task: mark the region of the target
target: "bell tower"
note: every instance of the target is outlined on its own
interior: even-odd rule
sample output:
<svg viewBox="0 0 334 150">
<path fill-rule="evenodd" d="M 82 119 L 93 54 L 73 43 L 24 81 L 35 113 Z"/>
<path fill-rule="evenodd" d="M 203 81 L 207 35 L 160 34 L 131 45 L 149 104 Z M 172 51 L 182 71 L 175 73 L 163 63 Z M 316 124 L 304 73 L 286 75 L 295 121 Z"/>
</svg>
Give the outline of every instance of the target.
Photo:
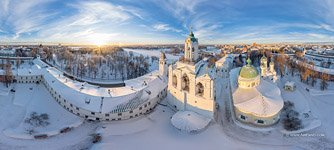
<svg viewBox="0 0 334 150">
<path fill-rule="evenodd" d="M 185 60 L 192 62 L 196 62 L 198 59 L 199 57 L 198 50 L 199 52 L 198 47 L 198 39 L 196 38 L 195 37 L 193 33 L 191 28 L 190 27 L 190 32 L 188 37 L 186 38 L 185 43 L 184 54 Z"/>
<path fill-rule="evenodd" d="M 264 77 L 267 75 L 267 59 L 264 54 L 263 56 L 260 61 L 261 61 L 261 66 L 260 64 L 261 72 L 261 76 Z"/>
<path fill-rule="evenodd" d="M 274 60 L 272 56 L 271 61 L 269 64 L 270 66 L 270 72 L 274 73 L 275 72 L 274 67 Z"/>
<path fill-rule="evenodd" d="M 167 68 L 166 57 L 164 52 L 161 52 L 161 55 L 159 61 L 159 75 L 163 77 L 167 77 L 167 73 L 168 69 Z"/>
</svg>

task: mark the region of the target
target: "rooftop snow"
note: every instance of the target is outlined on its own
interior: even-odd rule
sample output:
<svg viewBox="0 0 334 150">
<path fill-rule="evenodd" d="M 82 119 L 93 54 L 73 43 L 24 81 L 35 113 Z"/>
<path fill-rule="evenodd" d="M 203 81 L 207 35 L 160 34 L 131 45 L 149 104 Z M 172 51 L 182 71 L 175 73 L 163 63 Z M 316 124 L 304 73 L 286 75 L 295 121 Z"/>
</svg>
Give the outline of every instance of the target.
<svg viewBox="0 0 334 150">
<path fill-rule="evenodd" d="M 283 107 L 283 98 L 282 100 L 280 89 L 274 84 L 265 80 L 261 80 L 260 85 L 254 88 L 247 89 L 241 88 L 237 88 L 233 94 L 233 98 L 234 106 L 241 110 L 245 112 L 254 114 L 262 117 L 271 116 L 277 114 Z"/>
<path fill-rule="evenodd" d="M 210 123 L 211 119 L 207 118 L 196 113 L 191 111 L 179 111 L 173 115 L 171 119 L 171 124 L 172 122 L 173 126 L 182 131 L 189 132 L 187 133 L 199 131 L 203 129 Z"/>
<path fill-rule="evenodd" d="M 35 64 L 42 66 L 39 70 L 43 71 L 44 78 L 50 85 L 58 93 L 70 103 L 90 111 L 96 112 L 100 112 L 104 113 L 109 112 L 116 108 L 117 105 L 124 104 L 135 98 L 141 99 L 143 98 L 148 99 L 146 94 L 137 95 L 143 90 L 148 90 L 152 93 L 149 98 L 156 96 L 158 93 L 166 87 L 166 84 L 160 79 L 158 75 L 158 71 L 153 72 L 137 78 L 125 81 L 126 85 L 125 87 L 109 88 L 104 88 L 93 85 L 83 82 L 79 82 L 75 80 L 72 80 L 64 76 L 62 72 L 52 67 L 43 67 L 47 65 L 39 60 L 34 60 Z"/>
</svg>

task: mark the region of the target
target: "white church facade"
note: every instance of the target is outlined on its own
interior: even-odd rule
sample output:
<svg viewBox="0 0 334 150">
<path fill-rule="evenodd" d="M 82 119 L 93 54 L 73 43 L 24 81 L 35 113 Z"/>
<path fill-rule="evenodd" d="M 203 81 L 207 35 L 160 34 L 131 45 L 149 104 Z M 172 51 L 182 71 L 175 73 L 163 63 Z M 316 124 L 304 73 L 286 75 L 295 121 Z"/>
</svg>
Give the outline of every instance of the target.
<svg viewBox="0 0 334 150">
<path fill-rule="evenodd" d="M 230 101 L 233 106 L 231 113 L 235 116 L 236 120 L 242 123 L 259 126 L 269 126 L 274 124 L 279 121 L 280 112 L 283 107 L 283 100 L 281 96 L 280 90 L 275 83 L 277 79 L 273 62 L 271 62 L 268 68 L 266 56 L 261 58 L 261 71 L 259 72 L 251 63 L 250 59 L 247 60 L 247 65 L 241 68 L 238 74 L 234 76 L 237 86 L 233 93 L 229 90 L 231 86 L 230 72 L 233 59 L 229 58 L 226 56 L 220 59 L 213 64 L 210 64 L 209 58 L 199 59 L 198 40 L 191 31 L 185 42 L 184 57 L 168 67 L 168 84 L 167 101 L 171 108 L 178 111 L 191 111 L 212 119 L 216 118 L 216 113 L 224 113 L 222 112 L 218 112 L 216 107 L 218 101 Z M 160 70 L 161 74 L 165 74 L 164 69 Z M 162 62 L 160 68 L 165 68 Z"/>
<path fill-rule="evenodd" d="M 283 107 L 283 101 L 280 90 L 274 82 L 276 81 L 271 80 L 266 80 L 268 76 L 272 79 L 276 79 L 276 77 L 272 75 L 274 72 L 266 67 L 265 68 L 266 64 L 262 64 L 267 61 L 265 57 L 261 58 L 261 73 L 260 75 L 257 70 L 251 63 L 250 59 L 247 60 L 247 65 L 243 66 L 240 70 L 238 78 L 238 86 L 233 93 L 233 99 L 235 118 L 240 122 L 257 126 L 270 126 L 278 122 L 280 117 L 280 113 Z"/>
<path fill-rule="evenodd" d="M 207 60 L 199 60 L 198 50 L 198 40 L 191 31 L 188 37 L 185 42 L 184 59 L 179 61 L 174 64 L 169 66 L 168 71 L 168 102 L 171 106 L 173 108 L 177 110 L 190 110 L 196 112 L 205 116 L 211 118 L 213 117 L 214 95 L 214 86 L 215 68 L 210 66 Z"/>
<path fill-rule="evenodd" d="M 262 78 L 266 78 L 272 80 L 274 82 L 276 82 L 278 80 L 276 70 L 275 72 L 273 60 L 271 60 L 269 64 L 269 69 L 268 66 L 268 60 L 266 56 L 265 58 L 264 54 L 260 61 L 261 65 L 260 63 L 261 74 Z"/>
<path fill-rule="evenodd" d="M 174 64 L 169 66 L 168 71 L 168 88 L 167 97 L 168 103 L 172 109 L 179 110 L 183 110 L 192 111 L 212 119 L 214 118 L 214 112 L 216 95 L 215 88 L 217 83 L 216 82 L 218 78 L 228 77 L 229 68 L 225 66 L 227 66 L 225 57 L 217 61 L 216 65 L 209 62 L 209 58 L 200 59 L 198 45 L 198 39 L 194 35 L 191 31 L 185 42 L 184 54 L 184 58 L 178 61 Z M 223 74 L 225 75 L 218 75 Z"/>
</svg>

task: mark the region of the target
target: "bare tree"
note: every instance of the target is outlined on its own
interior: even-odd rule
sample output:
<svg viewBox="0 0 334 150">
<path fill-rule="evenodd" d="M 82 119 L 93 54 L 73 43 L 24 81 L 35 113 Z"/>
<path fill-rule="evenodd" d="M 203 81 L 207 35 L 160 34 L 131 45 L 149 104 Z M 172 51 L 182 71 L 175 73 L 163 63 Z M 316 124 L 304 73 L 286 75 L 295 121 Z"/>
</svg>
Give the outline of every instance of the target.
<svg viewBox="0 0 334 150">
<path fill-rule="evenodd" d="M 6 87 L 10 87 L 8 86 L 12 83 L 13 79 L 13 76 L 11 66 L 11 64 L 9 60 L 7 60 L 7 63 L 5 65 L 5 81 Z"/>
<path fill-rule="evenodd" d="M 328 83 L 327 82 L 329 79 L 329 75 L 326 73 L 322 73 L 321 76 L 320 88 L 322 91 L 327 89 L 328 87 Z"/>
</svg>

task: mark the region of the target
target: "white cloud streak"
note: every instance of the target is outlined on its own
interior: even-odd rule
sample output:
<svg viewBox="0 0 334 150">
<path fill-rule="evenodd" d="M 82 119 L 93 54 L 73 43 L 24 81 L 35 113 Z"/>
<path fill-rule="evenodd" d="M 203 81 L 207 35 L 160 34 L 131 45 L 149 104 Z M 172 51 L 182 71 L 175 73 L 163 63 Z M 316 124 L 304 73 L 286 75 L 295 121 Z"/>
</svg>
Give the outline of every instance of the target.
<svg viewBox="0 0 334 150">
<path fill-rule="evenodd" d="M 46 38 L 50 40 L 62 42 L 65 41 L 77 43 L 93 43 L 100 39 L 104 44 L 114 39 L 123 34 L 116 30 L 134 17 L 141 17 L 140 13 L 137 13 L 122 6 L 114 5 L 110 3 L 101 1 L 83 1 L 78 3 L 67 5 L 78 12 L 73 15 L 67 17 L 59 21 L 49 24 L 37 34 L 41 38 Z"/>
<path fill-rule="evenodd" d="M 153 28 L 157 31 L 170 31 L 177 32 L 181 32 L 181 30 L 177 29 L 174 28 L 167 24 L 161 23 L 159 24 L 157 24 L 153 25 Z"/>
<path fill-rule="evenodd" d="M 121 4 L 117 4 L 105 1 L 86 1 L 64 2 L 71 4 L 66 5 L 60 10 L 74 10 L 64 16 L 57 16 L 57 10 L 53 10 L 49 11 L 47 5 L 57 0 L 0 0 L 0 26 L 1 24 L 0 34 L 5 33 L 6 36 L 16 40 L 27 40 L 34 39 L 54 41 L 83 42 L 89 42 L 93 40 L 99 39 L 107 41 L 121 41 L 130 40 L 153 39 L 149 36 L 156 34 L 169 40 L 177 33 L 179 35 L 173 39 L 182 39 L 188 32 L 189 27 L 192 26 L 195 34 L 203 43 L 231 41 L 247 41 L 262 42 L 254 40 L 297 40 L 301 39 L 310 40 L 333 40 L 334 26 L 334 0 L 311 0 L 304 12 L 297 10 L 295 16 L 306 17 L 311 18 L 310 20 L 302 20 L 298 22 L 279 22 L 275 20 L 266 21 L 258 23 L 254 21 L 252 25 L 232 23 L 239 19 L 239 15 L 246 15 L 242 10 L 234 9 L 239 5 L 240 1 L 226 0 L 222 2 L 215 2 L 207 0 L 166 0 L 162 1 L 148 0 L 149 4 L 155 5 L 168 15 L 166 18 L 174 21 L 168 22 L 162 18 L 156 18 L 155 10 L 148 8 L 147 10 L 143 7 L 136 7 L 136 2 L 131 5 Z M 279 1 L 271 2 L 267 1 L 263 6 L 268 6 L 272 4 L 280 4 Z M 250 2 L 243 2 L 241 8 L 246 8 Z M 289 6 L 294 3 L 285 2 L 284 6 Z M 23 37 L 31 34 L 35 37 Z M 313 21 L 311 16 L 318 16 Z M 48 21 L 55 16 L 59 18 Z M 262 6 L 262 3 L 255 6 L 257 7 Z M 232 22 L 228 25 L 225 21 Z M 292 29 L 298 29 L 295 31 L 289 31 Z M 218 9 L 213 12 L 213 8 Z"/>
</svg>

